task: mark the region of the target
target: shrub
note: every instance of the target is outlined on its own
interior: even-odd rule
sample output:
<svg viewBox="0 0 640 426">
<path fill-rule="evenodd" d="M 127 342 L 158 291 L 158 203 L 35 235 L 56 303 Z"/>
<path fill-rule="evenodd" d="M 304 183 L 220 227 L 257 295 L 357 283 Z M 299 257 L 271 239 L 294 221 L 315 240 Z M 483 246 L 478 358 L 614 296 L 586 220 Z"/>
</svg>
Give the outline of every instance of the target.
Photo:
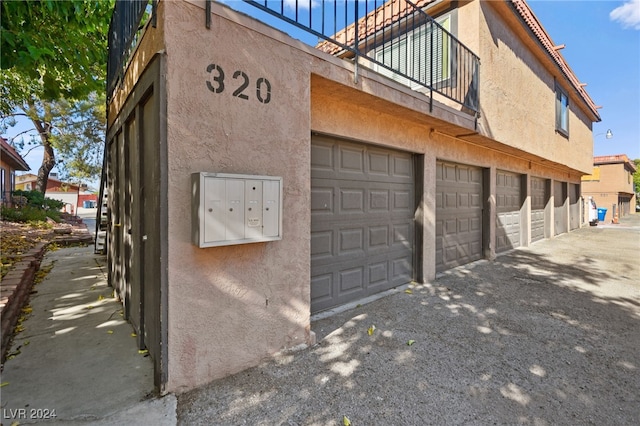
<svg viewBox="0 0 640 426">
<path fill-rule="evenodd" d="M 29 191 L 21 190 L 15 190 L 12 195 L 15 197 L 25 197 L 27 201 L 27 206 L 29 206 L 46 210 L 60 210 L 64 205 L 63 201 L 56 200 L 49 198 L 45 197 L 41 192 L 33 190 Z"/>
<path fill-rule="evenodd" d="M 57 222 L 59 222 L 61 217 L 60 212 L 56 210 L 44 210 L 44 209 L 27 205 L 26 207 L 20 208 L 2 207 L 1 214 L 2 220 L 16 222 L 25 222 L 40 225 L 44 222 L 46 222 L 48 217 Z"/>
</svg>

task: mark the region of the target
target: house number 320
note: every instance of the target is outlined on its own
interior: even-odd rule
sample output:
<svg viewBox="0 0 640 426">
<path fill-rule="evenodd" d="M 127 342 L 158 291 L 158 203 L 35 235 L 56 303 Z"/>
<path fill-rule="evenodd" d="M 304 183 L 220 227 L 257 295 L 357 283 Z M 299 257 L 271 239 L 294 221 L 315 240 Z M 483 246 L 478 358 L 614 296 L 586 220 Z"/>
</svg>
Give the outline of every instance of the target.
<svg viewBox="0 0 640 426">
<path fill-rule="evenodd" d="M 207 88 L 214 93 L 222 93 L 226 89 L 225 72 L 219 65 L 213 64 L 209 64 L 206 70 L 211 76 L 206 82 Z M 245 72 L 237 70 L 233 73 L 234 87 L 233 96 L 245 100 L 249 100 L 249 94 L 250 78 Z M 263 104 L 268 104 L 271 99 L 271 83 L 265 78 L 261 77 L 256 80 L 255 87 L 256 99 Z"/>
</svg>

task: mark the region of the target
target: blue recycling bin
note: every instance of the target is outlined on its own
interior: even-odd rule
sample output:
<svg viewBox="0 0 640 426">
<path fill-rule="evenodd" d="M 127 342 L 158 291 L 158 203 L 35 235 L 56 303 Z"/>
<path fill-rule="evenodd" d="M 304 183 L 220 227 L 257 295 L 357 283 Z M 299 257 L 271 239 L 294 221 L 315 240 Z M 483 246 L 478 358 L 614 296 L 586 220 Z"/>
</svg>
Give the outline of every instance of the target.
<svg viewBox="0 0 640 426">
<path fill-rule="evenodd" d="M 598 219 L 600 222 L 604 222 L 607 210 L 606 208 L 599 208 L 597 209 L 598 213 Z"/>
</svg>

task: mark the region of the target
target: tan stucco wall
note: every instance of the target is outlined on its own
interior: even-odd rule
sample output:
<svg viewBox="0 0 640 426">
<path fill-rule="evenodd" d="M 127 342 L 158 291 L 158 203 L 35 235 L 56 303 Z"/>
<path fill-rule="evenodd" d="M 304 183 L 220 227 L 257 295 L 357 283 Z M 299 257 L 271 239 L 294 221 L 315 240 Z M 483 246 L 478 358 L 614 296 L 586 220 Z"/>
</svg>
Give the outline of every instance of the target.
<svg viewBox="0 0 640 426">
<path fill-rule="evenodd" d="M 616 209 L 620 209 L 619 202 L 619 194 L 631 195 L 630 206 L 630 213 L 635 214 L 636 197 L 633 190 L 633 177 L 622 162 L 617 164 L 603 164 L 592 167 L 599 168 L 599 174 L 592 173 L 599 178 L 596 180 L 584 180 L 582 183 L 582 192 L 584 197 L 592 197 L 598 206 L 607 209 L 605 221 L 609 221 L 613 219 L 613 205 L 617 205 Z M 622 212 L 618 212 L 618 216 L 622 216 Z"/>
<path fill-rule="evenodd" d="M 263 37 L 240 25 L 231 24 L 223 15 L 235 13 L 214 3 L 212 8 L 221 15 L 212 15 L 211 30 L 206 30 L 204 9 L 188 2 L 165 2 L 166 20 L 172 24 L 166 26 L 167 69 L 169 266 L 168 391 L 178 391 L 200 385 L 254 365 L 261 359 L 281 350 L 310 342 L 309 300 L 310 222 L 309 209 L 310 201 L 309 62 L 294 48 L 282 48 L 280 42 L 269 37 L 283 37 L 280 33 L 260 26 L 268 35 Z M 283 177 L 284 207 L 283 236 L 282 241 L 200 249 L 191 243 L 191 213 L 190 174 L 201 171 L 276 176 Z M 206 87 L 207 79 L 218 88 L 207 68 L 211 63 L 220 66 L 225 74 L 223 91 L 215 94 Z M 260 103 L 256 96 L 256 86 L 258 78 L 267 78 L 271 84 L 271 101 L 267 104 Z M 236 70 L 246 73 L 249 79 L 245 100 L 232 95 L 242 81 L 232 77 Z M 244 25 L 256 25 L 254 21 L 239 17 Z"/>
<path fill-rule="evenodd" d="M 309 231 L 310 227 L 309 162 L 310 132 L 317 132 L 425 154 L 423 281 L 435 278 L 435 162 L 440 159 L 482 166 L 494 171 L 502 169 L 579 183 L 580 173 L 567 168 L 501 152 L 499 143 L 489 151 L 484 144 L 470 142 L 450 136 L 474 131 L 473 117 L 439 104 L 429 116 L 428 99 L 361 67 L 358 82 L 354 82 L 353 65 L 308 48 L 259 23 L 214 4 L 211 30 L 204 29 L 202 9 L 190 3 L 172 2 L 164 7 L 171 26 L 166 28 L 168 106 L 169 244 L 169 390 L 188 388 L 243 369 L 281 349 L 309 342 Z M 190 223 L 186 219 L 190 212 L 189 174 L 199 171 L 272 175 L 284 177 L 284 238 L 279 242 L 204 249 L 197 249 L 190 241 Z M 552 148 L 533 150 L 525 139 L 512 140 L 523 125 L 508 118 L 500 142 L 523 146 L 539 155 L 551 156 Z M 225 69 L 225 91 L 215 94 L 206 88 L 207 66 L 213 63 Z M 272 85 L 272 101 L 266 105 L 257 102 L 254 89 L 258 77 L 268 78 Z M 231 77 L 237 69 L 249 75 L 248 101 L 231 96 L 238 83 Z M 492 242 L 495 236 L 495 215 L 488 231 Z M 492 246 L 486 254 L 492 258 Z"/>
<path fill-rule="evenodd" d="M 599 179 L 591 181 L 587 180 L 583 180 L 583 192 L 588 192 L 592 193 L 597 192 L 621 192 L 633 194 L 633 175 L 628 171 L 623 163 L 616 164 L 604 164 L 593 166 L 594 169 L 599 168 Z"/>
<path fill-rule="evenodd" d="M 166 52 L 167 162 L 162 171 L 168 178 L 168 321 L 167 325 L 168 371 L 167 392 L 183 391 L 250 367 L 277 351 L 313 342 L 310 326 L 310 142 L 314 132 L 410 151 L 424 155 L 423 234 L 423 282 L 435 278 L 435 202 L 436 160 L 449 160 L 490 169 L 490 186 L 495 192 L 495 173 L 498 169 L 579 184 L 581 172 L 590 172 L 592 154 L 569 149 L 569 140 L 558 141 L 555 132 L 553 79 L 536 84 L 532 70 L 517 70 L 536 90 L 535 100 L 522 107 L 521 84 L 498 74 L 501 59 L 516 69 L 524 67 L 520 56 L 501 44 L 508 33 L 504 27 L 493 52 L 490 39 L 480 39 L 483 72 L 496 73 L 481 77 L 482 101 L 481 135 L 476 134 L 474 117 L 436 102 L 432 112 L 427 98 L 362 67 L 355 82 L 353 64 L 320 52 L 258 22 L 214 2 L 211 29 L 206 29 L 203 1 L 161 1 L 158 28 L 150 31 L 136 52 L 138 63 L 130 67 L 123 86 L 130 89 L 154 53 Z M 191 243 L 191 173 L 200 171 L 280 176 L 284 178 L 283 235 L 282 241 L 200 249 Z M 257 99 L 256 86 L 259 78 L 269 79 L 272 99 L 266 105 Z M 474 1 L 459 12 L 460 21 L 468 14 L 480 32 L 479 6 Z M 237 70 L 248 75 L 247 100 L 232 95 L 243 80 L 233 76 Z M 211 63 L 224 70 L 225 89 L 214 94 L 206 84 L 222 89 L 212 78 L 221 75 L 217 69 L 206 72 Z M 490 212 L 489 240 L 495 241 L 495 200 L 487 194 Z M 112 118 L 126 99 L 127 90 L 121 91 L 109 107 Z M 583 159 L 583 154 L 590 166 L 583 170 Z M 487 257 L 496 255 L 489 246 Z M 501 82 L 492 85 L 491 75 Z"/>
<path fill-rule="evenodd" d="M 565 85 L 559 71 L 551 73 L 538 56 L 534 55 L 520 38 L 523 31 L 521 24 L 508 25 L 503 18 L 507 15 L 502 2 L 492 2 L 479 1 L 465 6 L 469 9 L 478 6 L 481 20 L 478 30 L 479 48 L 477 52 L 481 59 L 480 97 L 483 128 L 487 135 L 499 141 L 507 141 L 510 145 L 545 158 L 552 158 L 559 163 L 584 173 L 591 172 L 593 150 L 591 123 L 582 109 L 578 107 L 578 99 L 572 96 L 573 90 L 566 86 L 565 91 L 570 95 L 569 138 L 555 132 L 555 86 L 554 75 Z M 499 3 L 501 7 L 499 11 L 494 8 Z"/>
</svg>

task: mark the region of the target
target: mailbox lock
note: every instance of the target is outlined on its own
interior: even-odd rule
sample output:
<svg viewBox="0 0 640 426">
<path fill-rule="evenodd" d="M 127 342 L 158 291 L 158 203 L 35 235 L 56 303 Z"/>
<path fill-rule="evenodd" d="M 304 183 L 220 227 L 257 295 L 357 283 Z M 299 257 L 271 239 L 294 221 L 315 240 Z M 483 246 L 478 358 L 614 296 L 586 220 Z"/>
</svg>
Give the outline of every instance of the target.
<svg viewBox="0 0 640 426">
<path fill-rule="evenodd" d="M 232 213 L 233 209 L 234 208 L 229 208 L 229 212 L 230 210 Z"/>
<path fill-rule="evenodd" d="M 253 209 L 250 207 L 249 206 L 248 211 L 251 211 Z"/>
<path fill-rule="evenodd" d="M 208 209 L 209 212 L 213 212 L 213 209 L 211 208 Z"/>
</svg>

